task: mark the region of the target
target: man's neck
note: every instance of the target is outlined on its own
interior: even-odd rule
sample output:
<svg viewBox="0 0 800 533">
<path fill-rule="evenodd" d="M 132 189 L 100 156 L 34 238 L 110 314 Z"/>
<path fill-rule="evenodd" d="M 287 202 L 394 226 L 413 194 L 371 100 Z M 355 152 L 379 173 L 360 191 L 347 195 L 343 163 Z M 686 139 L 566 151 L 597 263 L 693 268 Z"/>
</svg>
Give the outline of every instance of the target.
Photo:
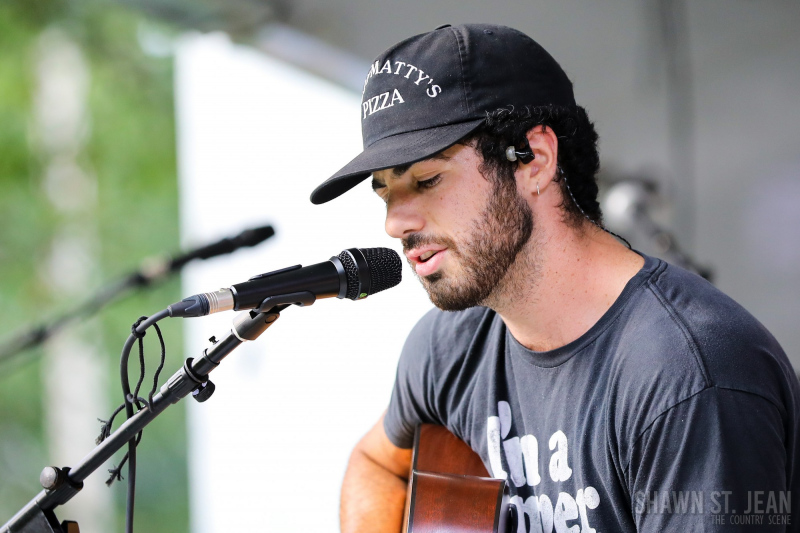
<svg viewBox="0 0 800 533">
<path fill-rule="evenodd" d="M 589 330 L 608 310 L 620 295 L 628 281 L 640 270 L 645 262 L 641 256 L 629 250 L 610 235 L 592 226 L 585 225 L 582 232 L 559 222 L 548 228 L 538 227 L 504 280 L 503 284 L 487 304 L 498 312 L 515 338 L 530 350 L 547 351 L 561 347 L 577 339 Z"/>
</svg>

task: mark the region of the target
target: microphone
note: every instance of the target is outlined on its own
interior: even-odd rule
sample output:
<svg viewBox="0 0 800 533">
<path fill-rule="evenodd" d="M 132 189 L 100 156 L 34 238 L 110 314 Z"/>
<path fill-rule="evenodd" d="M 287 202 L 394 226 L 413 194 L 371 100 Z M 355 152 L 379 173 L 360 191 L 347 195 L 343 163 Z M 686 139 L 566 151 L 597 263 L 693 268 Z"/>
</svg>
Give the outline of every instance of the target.
<svg viewBox="0 0 800 533">
<path fill-rule="evenodd" d="M 312 304 L 316 299 L 333 297 L 358 300 L 397 285 L 402 279 L 400 258 L 396 252 L 387 248 L 352 248 L 343 251 L 328 261 L 304 267 L 296 265 L 256 276 L 244 282 L 209 293 L 202 293 L 191 296 L 167 307 L 171 317 L 196 317 L 229 310 L 259 309 L 265 310 L 280 304 L 297 304 L 303 306 Z"/>
<path fill-rule="evenodd" d="M 208 259 L 231 253 L 243 247 L 252 247 L 273 236 L 275 232 L 272 226 L 267 225 L 244 230 L 236 236 L 224 238 L 220 240 L 169 258 L 161 257 L 146 258 L 142 263 L 140 270 L 130 275 L 126 281 L 133 286 L 145 286 L 165 278 L 170 274 L 179 271 L 188 263 L 196 259 Z"/>
<path fill-rule="evenodd" d="M 231 253 L 236 250 L 243 247 L 252 247 L 275 235 L 273 227 L 268 225 L 247 229 L 233 237 L 224 238 L 216 242 L 200 247 L 178 256 L 174 257 L 170 260 L 168 267 L 170 272 L 175 271 L 181 268 L 187 263 L 195 259 L 207 259 L 222 255 Z"/>
</svg>

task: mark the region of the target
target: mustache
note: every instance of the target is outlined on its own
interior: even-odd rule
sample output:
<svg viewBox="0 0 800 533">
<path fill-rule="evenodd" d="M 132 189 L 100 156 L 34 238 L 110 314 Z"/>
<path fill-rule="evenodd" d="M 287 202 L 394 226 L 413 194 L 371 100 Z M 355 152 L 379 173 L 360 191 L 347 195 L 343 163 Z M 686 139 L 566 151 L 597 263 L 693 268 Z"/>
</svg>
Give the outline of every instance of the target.
<svg viewBox="0 0 800 533">
<path fill-rule="evenodd" d="M 454 240 L 447 237 L 434 235 L 428 235 L 419 233 L 415 233 L 401 240 L 404 252 L 408 252 L 409 250 L 423 246 L 432 244 L 445 246 L 455 252 L 457 252 L 458 248 Z"/>
</svg>

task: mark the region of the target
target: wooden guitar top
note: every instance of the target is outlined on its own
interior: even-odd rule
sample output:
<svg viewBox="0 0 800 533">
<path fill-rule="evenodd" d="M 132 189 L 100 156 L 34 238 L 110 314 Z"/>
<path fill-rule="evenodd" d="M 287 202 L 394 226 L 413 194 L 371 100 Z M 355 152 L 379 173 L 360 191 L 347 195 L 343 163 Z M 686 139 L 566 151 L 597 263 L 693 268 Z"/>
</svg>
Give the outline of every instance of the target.
<svg viewBox="0 0 800 533">
<path fill-rule="evenodd" d="M 418 427 L 416 432 L 403 529 L 404 533 L 504 533 L 516 530 L 516 522 L 513 507 L 508 505 L 508 492 L 504 480 L 491 479 L 479 456 L 462 441 L 442 427 L 424 424 Z"/>
</svg>

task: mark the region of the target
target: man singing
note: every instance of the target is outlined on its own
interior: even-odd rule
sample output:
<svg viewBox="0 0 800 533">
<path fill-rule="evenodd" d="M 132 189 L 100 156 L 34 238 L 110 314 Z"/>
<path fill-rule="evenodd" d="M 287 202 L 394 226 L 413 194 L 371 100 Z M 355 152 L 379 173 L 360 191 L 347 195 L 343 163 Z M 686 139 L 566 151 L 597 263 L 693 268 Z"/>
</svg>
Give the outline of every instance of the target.
<svg viewBox="0 0 800 533">
<path fill-rule="evenodd" d="M 479 454 L 492 476 L 507 480 L 519 517 L 519 532 L 740 531 L 798 531 L 797 520 L 770 525 L 767 514 L 791 514 L 800 504 L 799 447 L 800 388 L 786 355 L 770 333 L 744 309 L 698 276 L 629 249 L 605 230 L 597 199 L 598 137 L 585 109 L 575 103 L 571 82 L 556 61 L 541 46 L 519 31 L 486 23 L 442 27 L 399 43 L 374 60 L 365 82 L 361 110 L 364 151 L 311 194 L 312 203 L 328 202 L 372 175 L 372 188 L 386 204 L 386 232 L 401 240 L 408 259 L 436 307 L 420 320 L 404 346 L 388 410 L 353 450 L 342 490 L 342 531 L 400 531 L 414 431 L 419 423 L 442 424 Z M 776 502 L 757 527 L 738 520 L 757 491 Z M 383 317 L 383 327 L 391 327 L 391 317 Z"/>
</svg>

